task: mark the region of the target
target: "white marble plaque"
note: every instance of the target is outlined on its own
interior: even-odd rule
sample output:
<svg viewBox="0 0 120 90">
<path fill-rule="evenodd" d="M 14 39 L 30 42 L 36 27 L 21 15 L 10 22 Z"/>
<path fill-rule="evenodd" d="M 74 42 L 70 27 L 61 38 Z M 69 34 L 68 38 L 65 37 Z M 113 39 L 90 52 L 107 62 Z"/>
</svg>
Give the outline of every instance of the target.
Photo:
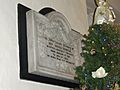
<svg viewBox="0 0 120 90">
<path fill-rule="evenodd" d="M 26 13 L 27 23 L 27 36 L 28 54 L 28 69 L 29 73 L 31 73 L 39 75 L 43 75 L 49 77 L 54 77 L 60 79 L 64 78 L 72 80 L 74 80 L 75 73 L 74 68 L 80 63 L 81 59 L 80 53 L 81 47 L 81 35 L 77 32 L 71 29 L 69 22 L 67 20 L 61 13 L 54 11 L 44 16 L 39 13 L 32 10 L 31 10 Z"/>
</svg>

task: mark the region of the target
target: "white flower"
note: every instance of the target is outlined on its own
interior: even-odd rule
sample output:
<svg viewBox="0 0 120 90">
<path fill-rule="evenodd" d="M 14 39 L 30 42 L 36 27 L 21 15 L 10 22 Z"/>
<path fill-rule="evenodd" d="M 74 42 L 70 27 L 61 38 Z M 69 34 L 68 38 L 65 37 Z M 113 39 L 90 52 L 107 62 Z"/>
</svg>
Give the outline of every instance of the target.
<svg viewBox="0 0 120 90">
<path fill-rule="evenodd" d="M 97 72 L 92 72 L 92 77 L 95 78 L 105 78 L 103 77 L 107 76 L 108 73 L 105 73 L 105 71 L 103 67 L 100 67 L 100 68 L 95 71 Z"/>
</svg>

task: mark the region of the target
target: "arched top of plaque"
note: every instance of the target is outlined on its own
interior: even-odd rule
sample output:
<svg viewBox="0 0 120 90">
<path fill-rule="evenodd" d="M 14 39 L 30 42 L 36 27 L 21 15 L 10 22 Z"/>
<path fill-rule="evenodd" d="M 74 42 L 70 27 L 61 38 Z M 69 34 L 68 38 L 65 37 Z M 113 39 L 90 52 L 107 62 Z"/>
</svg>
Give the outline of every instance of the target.
<svg viewBox="0 0 120 90">
<path fill-rule="evenodd" d="M 53 25 L 53 26 L 59 26 L 59 29 L 65 31 L 66 34 L 70 33 L 71 29 L 71 27 L 68 21 L 64 15 L 59 12 L 55 11 L 53 11 L 45 15 L 50 21 Z M 54 25 L 54 24 L 55 24 L 56 25 Z"/>
</svg>

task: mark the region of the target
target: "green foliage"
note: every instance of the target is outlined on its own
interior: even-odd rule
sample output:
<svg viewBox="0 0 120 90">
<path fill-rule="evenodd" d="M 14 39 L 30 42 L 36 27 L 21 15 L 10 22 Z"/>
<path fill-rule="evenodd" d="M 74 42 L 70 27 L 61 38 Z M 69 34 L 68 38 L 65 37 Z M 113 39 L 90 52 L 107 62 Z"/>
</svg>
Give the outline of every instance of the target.
<svg viewBox="0 0 120 90">
<path fill-rule="evenodd" d="M 76 67 L 76 72 L 77 76 L 76 79 L 78 79 L 82 85 L 86 84 L 88 86 L 89 90 L 95 90 L 97 86 L 98 90 L 105 90 L 107 84 L 110 83 L 119 82 L 120 80 L 120 30 L 119 26 L 115 25 L 106 24 L 104 23 L 105 24 L 95 25 L 91 26 L 88 31 L 89 31 L 89 33 L 88 35 L 84 35 L 84 40 L 82 40 L 82 41 L 84 45 L 82 48 L 82 53 L 80 54 L 84 57 L 85 61 L 84 65 L 82 66 Z M 100 78 L 102 79 L 96 78 L 94 79 L 92 76 L 92 72 L 97 70 L 97 69 L 102 66 L 108 74 L 105 78 Z"/>
</svg>

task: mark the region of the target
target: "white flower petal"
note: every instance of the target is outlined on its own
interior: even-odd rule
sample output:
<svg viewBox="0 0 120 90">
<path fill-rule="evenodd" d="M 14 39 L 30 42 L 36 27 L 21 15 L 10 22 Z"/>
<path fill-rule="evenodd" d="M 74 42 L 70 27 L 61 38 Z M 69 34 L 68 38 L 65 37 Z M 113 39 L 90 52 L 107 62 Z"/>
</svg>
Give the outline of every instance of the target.
<svg viewBox="0 0 120 90">
<path fill-rule="evenodd" d="M 92 72 L 92 77 L 95 78 L 101 78 L 106 77 L 108 73 L 105 73 L 105 71 L 103 67 L 100 67 L 100 68 L 95 71 L 97 72 Z"/>
<path fill-rule="evenodd" d="M 105 73 L 104 76 L 105 77 L 109 74 L 107 73 Z"/>
<path fill-rule="evenodd" d="M 98 68 L 96 72 L 100 72 L 101 74 L 105 73 L 105 71 L 103 67 L 100 67 L 99 70 Z"/>
<path fill-rule="evenodd" d="M 95 78 L 96 78 L 96 72 L 92 72 L 92 77 Z"/>
</svg>

